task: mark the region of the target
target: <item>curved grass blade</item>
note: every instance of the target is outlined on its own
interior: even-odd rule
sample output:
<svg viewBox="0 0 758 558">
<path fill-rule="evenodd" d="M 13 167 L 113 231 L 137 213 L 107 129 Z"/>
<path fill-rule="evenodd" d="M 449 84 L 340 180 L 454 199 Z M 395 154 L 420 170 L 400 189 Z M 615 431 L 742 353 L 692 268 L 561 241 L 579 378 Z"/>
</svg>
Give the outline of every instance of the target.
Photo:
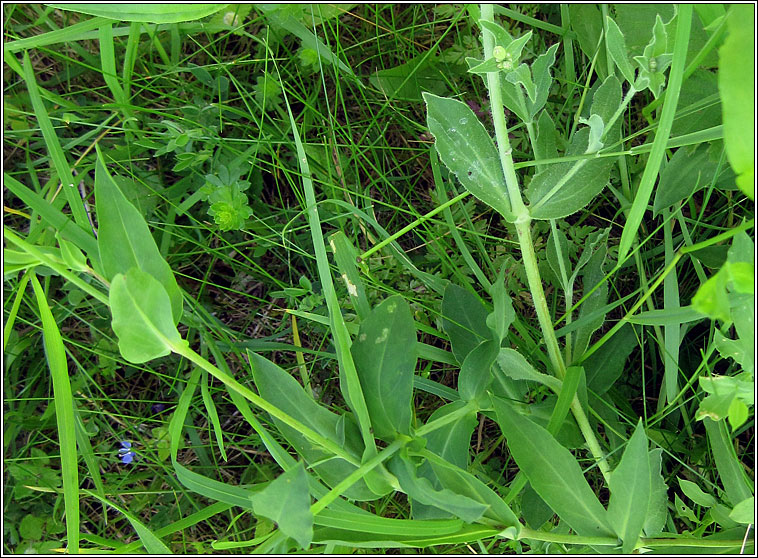
<svg viewBox="0 0 758 558">
<path fill-rule="evenodd" d="M 673 60 L 668 79 L 669 80 L 660 120 L 653 144 L 652 149 L 626 222 L 624 226 L 618 252 L 618 262 L 624 261 L 636 237 L 654 187 L 670 134 L 675 115 L 682 83 L 691 25 L 692 5 L 681 4 L 679 8 L 676 20 L 676 29 Z"/>
<path fill-rule="evenodd" d="M 52 379 L 56 418 L 59 440 L 67 535 L 68 553 L 79 554 L 79 527 L 80 523 L 79 500 L 79 482 L 75 424 L 74 405 L 64 345 L 56 322 L 52 314 L 41 286 L 35 275 L 31 275 L 31 281 L 36 297 L 42 323 L 45 352 Z"/>
<path fill-rule="evenodd" d="M 136 4 L 96 4 L 67 3 L 63 4 L 46 4 L 58 9 L 76 12 L 99 17 L 122 21 L 164 24 L 191 21 L 205 17 L 223 9 L 229 4 L 175 4 L 171 3 L 159 4 L 140 3 Z"/>
<path fill-rule="evenodd" d="M 95 498 L 117 510 L 125 516 L 135 530 L 146 550 L 150 554 L 172 554 L 169 548 L 147 527 L 134 516 L 122 507 L 108 500 L 89 490 L 83 490 L 84 493 Z"/>
<path fill-rule="evenodd" d="M 74 181 L 70 166 L 62 149 L 59 140 L 43 102 L 28 52 L 25 51 L 23 57 L 23 75 L 32 105 L 49 154 L 62 185 L 63 192 L 70 207 L 76 224 L 85 231 L 91 230 L 82 199 Z"/>
</svg>

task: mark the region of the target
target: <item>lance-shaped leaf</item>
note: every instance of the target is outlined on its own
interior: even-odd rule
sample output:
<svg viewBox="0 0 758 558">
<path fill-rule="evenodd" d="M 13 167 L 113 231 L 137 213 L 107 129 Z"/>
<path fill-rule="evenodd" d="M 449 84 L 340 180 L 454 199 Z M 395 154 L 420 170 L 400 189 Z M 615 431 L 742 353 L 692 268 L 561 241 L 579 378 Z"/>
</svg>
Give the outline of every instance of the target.
<svg viewBox="0 0 758 558">
<path fill-rule="evenodd" d="M 477 412 L 471 408 L 471 412 L 461 416 L 455 421 L 442 428 L 435 429 L 424 436 L 426 443 L 426 449 L 448 462 L 464 470 L 468 467 L 470 456 L 470 443 L 472 434 L 477 424 Z M 418 519 L 427 519 L 449 517 L 445 512 L 434 506 L 428 506 L 412 499 L 413 518 Z M 435 410 L 427 420 L 428 424 L 467 405 L 464 401 L 458 400 L 442 406 Z M 442 488 L 440 482 L 429 462 L 425 461 L 417 469 L 418 476 L 428 479 L 436 489 Z"/>
<path fill-rule="evenodd" d="M 527 477 L 533 489 L 576 533 L 582 536 L 615 536 L 608 523 L 606 511 L 585 479 L 577 461 L 566 448 L 560 445 L 548 431 L 516 413 L 506 401 L 493 397 L 492 400 L 501 430 L 506 437 L 508 448 L 519 467 Z"/>
<path fill-rule="evenodd" d="M 537 371 L 522 355 L 515 350 L 510 348 L 501 348 L 497 357 L 498 370 L 515 380 L 524 380 L 535 381 L 545 385 L 557 394 L 561 392 L 561 381 L 554 377 Z"/>
<path fill-rule="evenodd" d="M 423 96 L 428 107 L 427 124 L 436 141 L 435 145 L 442 161 L 456 175 L 463 186 L 473 195 L 497 211 L 511 223 L 514 219 L 506 189 L 505 180 L 496 148 L 490 136 L 471 108 L 463 102 L 453 99 L 444 98 L 425 92 Z"/>
<path fill-rule="evenodd" d="M 607 241 L 609 228 L 589 236 L 585 248 L 579 260 L 575 274 L 581 269 L 583 292 L 584 296 L 604 279 L 605 273 L 604 268 L 607 252 Z M 586 351 L 592 334 L 601 327 L 605 319 L 605 315 L 601 314 L 576 330 L 574 341 L 573 354 L 575 358 L 580 356 Z M 609 287 L 606 280 L 581 304 L 579 319 L 585 319 L 602 308 L 607 303 Z"/>
<path fill-rule="evenodd" d="M 665 525 L 668 512 L 667 504 L 668 502 L 668 488 L 661 472 L 662 466 L 662 449 L 657 448 L 650 451 L 648 455 L 651 478 L 650 484 L 651 488 L 650 493 L 650 497 L 644 527 L 644 531 L 645 535 L 650 537 L 657 536 L 661 533 Z"/>
<path fill-rule="evenodd" d="M 647 438 L 641 420 L 640 420 L 625 450 L 620 463 L 611 475 L 609 483 L 611 494 L 608 510 L 608 517 L 609 521 L 622 541 L 622 552 L 628 554 L 633 550 L 641 533 L 646 520 L 651 494 L 651 477 Z"/>
<path fill-rule="evenodd" d="M 504 275 L 504 267 L 492 285 L 490 292 L 494 306 L 494 311 L 487 316 L 486 323 L 491 332 L 497 344 L 501 343 L 507 333 L 508 328 L 515 318 L 515 312 L 512 305 L 512 301 L 505 288 Z"/>
<path fill-rule="evenodd" d="M 141 363 L 170 354 L 173 346 L 184 343 L 172 318 L 170 299 L 163 286 L 150 274 L 133 266 L 126 274 L 117 274 L 112 280 L 109 295 L 109 303 L 113 317 L 112 327 L 119 340 L 119 350 L 126 360 L 133 363 Z"/>
<path fill-rule="evenodd" d="M 501 497 L 480 480 L 463 468 L 458 467 L 435 455 L 431 455 L 425 450 L 421 450 L 427 459 L 438 479 L 441 486 L 458 494 L 463 495 L 490 507 L 484 512 L 485 516 L 503 523 L 508 526 L 519 526 L 518 519 L 510 508 Z"/>
<path fill-rule="evenodd" d="M 566 217 L 585 207 L 608 183 L 610 170 L 614 163 L 613 158 L 598 158 L 590 157 L 582 160 L 553 164 L 534 176 L 527 190 L 527 196 L 530 202 L 529 210 L 533 219 L 549 219 Z M 577 131 L 566 154 L 567 157 L 582 155 L 587 151 L 589 144 L 589 128 L 585 127 Z"/>
<path fill-rule="evenodd" d="M 361 324 L 358 337 L 353 344 L 351 350 L 371 421 L 375 436 L 385 440 L 393 440 L 397 433 L 410 434 L 410 428 L 414 371 L 417 357 L 416 348 L 417 341 L 414 323 L 409 306 L 402 296 L 397 295 L 389 298 L 376 307 Z"/>
<path fill-rule="evenodd" d="M 174 324 L 178 323 L 182 313 L 182 296 L 170 267 L 160 253 L 144 218 L 134 206 L 128 201 L 106 169 L 101 154 L 98 149 L 95 177 L 95 190 L 96 208 L 99 225 L 97 241 L 103 270 L 108 281 L 119 273 L 123 274 L 135 267 L 155 278 L 164 288 L 170 301 L 170 312 Z"/>
<path fill-rule="evenodd" d="M 251 497 L 254 514 L 266 517 L 276 522 L 280 530 L 286 535 L 296 540 L 303 548 L 307 549 L 313 538 L 313 515 L 310 510 L 310 497 L 305 469 L 301 461 L 297 467 L 293 467 L 270 483 L 265 489 Z"/>
<path fill-rule="evenodd" d="M 456 516 L 468 523 L 478 520 L 489 507 L 485 504 L 447 489 L 436 490 L 428 479 L 419 477 L 416 472 L 416 467 L 406 455 L 395 455 L 388 463 L 388 469 L 396 476 L 403 491 L 410 497 L 426 505 L 435 506 Z"/>
<path fill-rule="evenodd" d="M 470 456 L 469 449 L 472 434 L 477 424 L 477 414 L 473 408 L 470 413 L 463 415 L 457 420 L 443 428 L 439 428 L 430 432 L 424 436 L 427 441 L 425 448 L 456 466 L 463 469 L 467 469 Z M 466 402 L 458 400 L 444 405 L 435 410 L 426 421 L 430 423 L 466 406 Z"/>
<path fill-rule="evenodd" d="M 500 350 L 499 344 L 492 340 L 487 340 L 478 345 L 474 350 L 469 353 L 461 367 L 458 380 L 458 390 L 461 396 L 462 400 L 467 401 L 475 400 L 481 397 L 493 379 L 491 372 L 491 368 L 498 356 Z"/>
<path fill-rule="evenodd" d="M 442 304 L 442 326 L 450 341 L 453 353 L 459 364 L 463 364 L 469 353 L 483 341 L 490 339 L 492 334 L 487 325 L 488 311 L 477 297 L 469 291 L 450 282 L 445 289 Z"/>
<path fill-rule="evenodd" d="M 607 16 L 606 21 L 607 26 L 606 37 L 607 51 L 621 72 L 625 80 L 630 84 L 634 84 L 634 69 L 630 61 L 623 34 L 613 19 Z"/>
<path fill-rule="evenodd" d="M 553 78 L 550 71 L 555 62 L 555 58 L 559 43 L 555 43 L 546 52 L 537 57 L 531 66 L 531 71 L 536 91 L 536 95 L 533 101 L 530 99 L 526 101 L 528 106 L 527 109 L 531 120 L 533 121 L 538 112 L 543 108 L 547 100 Z"/>
<path fill-rule="evenodd" d="M 323 436 L 339 444 L 358 461 L 364 449 L 355 423 L 349 420 L 340 420 L 340 417 L 317 403 L 292 376 L 275 364 L 261 356 L 248 352 L 254 380 L 260 395 L 288 415 L 304 424 Z M 310 442 L 303 434 L 275 419 L 274 423 L 285 438 L 324 481 L 328 486 L 334 486 L 358 467 L 341 458 L 335 456 Z M 371 500 L 377 497 L 366 485 L 363 479 L 346 490 L 344 496 L 357 500 Z"/>
</svg>

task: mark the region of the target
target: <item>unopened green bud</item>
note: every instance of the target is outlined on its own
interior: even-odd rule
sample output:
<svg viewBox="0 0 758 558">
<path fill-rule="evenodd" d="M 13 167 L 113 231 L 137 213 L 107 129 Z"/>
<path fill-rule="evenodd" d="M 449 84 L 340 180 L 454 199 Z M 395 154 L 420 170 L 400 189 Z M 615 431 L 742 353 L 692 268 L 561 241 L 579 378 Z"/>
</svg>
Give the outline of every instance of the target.
<svg viewBox="0 0 758 558">
<path fill-rule="evenodd" d="M 501 46 L 496 46 L 493 50 L 492 55 L 495 59 L 496 61 L 500 62 L 505 58 L 507 54 L 505 48 Z"/>
</svg>

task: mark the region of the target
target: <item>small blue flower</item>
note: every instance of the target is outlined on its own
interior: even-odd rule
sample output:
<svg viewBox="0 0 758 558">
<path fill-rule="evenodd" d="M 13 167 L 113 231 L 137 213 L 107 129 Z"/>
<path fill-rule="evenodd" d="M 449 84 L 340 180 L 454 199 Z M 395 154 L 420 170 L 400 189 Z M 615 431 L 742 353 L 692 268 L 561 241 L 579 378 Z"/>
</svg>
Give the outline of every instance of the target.
<svg viewBox="0 0 758 558">
<path fill-rule="evenodd" d="M 123 464 L 131 464 L 133 460 L 136 456 L 135 452 L 131 450 L 132 445 L 131 442 L 125 441 L 120 441 L 121 448 L 119 450 L 119 456 Z"/>
</svg>

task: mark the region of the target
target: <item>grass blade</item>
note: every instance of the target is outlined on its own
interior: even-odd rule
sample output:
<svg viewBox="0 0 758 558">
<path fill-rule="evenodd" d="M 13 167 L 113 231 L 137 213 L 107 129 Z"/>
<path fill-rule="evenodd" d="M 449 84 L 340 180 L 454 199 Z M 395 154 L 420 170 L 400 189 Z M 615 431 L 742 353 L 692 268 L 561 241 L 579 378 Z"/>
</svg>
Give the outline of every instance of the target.
<svg viewBox="0 0 758 558">
<path fill-rule="evenodd" d="M 150 554 L 172 554 L 169 548 L 147 527 L 134 516 L 125 509 L 118 505 L 108 500 L 89 490 L 84 490 L 84 493 L 93 497 L 109 505 L 124 515 L 135 530 L 146 550 Z"/>
<path fill-rule="evenodd" d="M 75 425 L 74 405 L 64 345 L 57 325 L 40 284 L 35 275 L 31 275 L 31 281 L 36 297 L 42 322 L 45 351 L 49 368 L 51 373 L 59 440 L 66 521 L 68 552 L 72 554 L 79 554 L 79 527 L 80 523 L 78 466 Z"/>
<path fill-rule="evenodd" d="M 669 76 L 669 81 L 660 121 L 649 157 L 636 195 L 623 230 L 618 253 L 618 261 L 622 262 L 626 257 L 635 239 L 652 194 L 672 127 L 683 79 L 683 73 L 685 65 L 691 25 L 692 5 L 678 5 L 678 11 L 673 60 Z"/>
<path fill-rule="evenodd" d="M 36 118 L 37 118 L 45 143 L 56 172 L 61 181 L 63 190 L 77 225 L 86 231 L 90 231 L 91 227 L 85 210 L 84 205 L 74 181 L 70 166 L 62 149 L 58 138 L 42 100 L 28 52 L 24 51 L 23 64 L 24 77 Z"/>
</svg>

